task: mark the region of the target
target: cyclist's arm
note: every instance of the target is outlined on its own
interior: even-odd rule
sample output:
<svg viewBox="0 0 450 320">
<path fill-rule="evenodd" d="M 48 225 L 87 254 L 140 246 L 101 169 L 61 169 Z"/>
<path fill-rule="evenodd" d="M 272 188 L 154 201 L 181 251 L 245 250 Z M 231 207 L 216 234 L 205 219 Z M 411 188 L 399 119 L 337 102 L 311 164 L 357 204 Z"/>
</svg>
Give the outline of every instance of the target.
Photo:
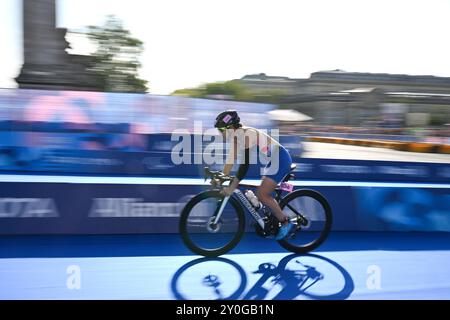
<svg viewBox="0 0 450 320">
<path fill-rule="evenodd" d="M 226 163 L 224 166 L 223 172 L 225 175 L 229 175 L 232 169 L 233 165 L 233 164 Z"/>
<path fill-rule="evenodd" d="M 244 163 L 240 164 L 240 165 L 236 173 L 235 177 L 232 181 L 228 187 L 231 191 L 235 190 L 238 186 L 240 182 L 245 176 L 247 173 L 249 166 L 249 148 L 245 149 L 245 158 Z"/>
<path fill-rule="evenodd" d="M 249 152 L 250 154 L 249 148 L 246 148 L 245 151 L 244 159 L 244 163 L 240 164 L 240 165 L 235 176 L 238 181 L 241 181 L 246 175 L 247 174 L 250 162 L 249 159 Z"/>
<path fill-rule="evenodd" d="M 250 161 L 249 157 L 250 150 L 250 146 L 244 146 L 244 156 L 243 163 L 241 163 L 235 175 L 236 178 L 231 185 L 229 186 L 238 186 L 235 182 L 237 178 L 238 182 L 237 183 L 243 179 L 247 173 L 249 167 Z M 236 139 L 232 139 L 232 143 L 233 145 L 231 149 L 231 153 L 228 155 L 226 164 L 225 164 L 223 172 L 224 174 L 229 175 L 237 158 L 238 152 L 238 147 L 239 149 L 238 143 Z"/>
<path fill-rule="evenodd" d="M 232 138 L 232 142 L 230 142 L 234 145 L 232 146 L 230 154 L 227 155 L 226 163 L 225 163 L 224 167 L 223 172 L 225 175 L 229 175 L 234 165 L 234 163 L 237 158 L 237 143 L 234 138 L 233 140 Z"/>
</svg>

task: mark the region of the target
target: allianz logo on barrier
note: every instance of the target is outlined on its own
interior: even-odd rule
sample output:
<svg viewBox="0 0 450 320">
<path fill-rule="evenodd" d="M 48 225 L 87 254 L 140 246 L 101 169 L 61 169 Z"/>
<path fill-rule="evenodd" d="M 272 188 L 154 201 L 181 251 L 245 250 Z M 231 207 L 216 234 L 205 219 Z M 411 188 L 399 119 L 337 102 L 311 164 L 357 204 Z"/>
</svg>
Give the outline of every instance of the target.
<svg viewBox="0 0 450 320">
<path fill-rule="evenodd" d="M 185 205 L 185 202 L 175 203 L 171 202 L 167 203 L 145 202 L 140 198 L 93 198 L 93 205 L 88 216 L 93 218 L 98 217 L 106 218 L 113 217 L 178 217 Z"/>
<path fill-rule="evenodd" d="M 0 198 L 0 218 L 48 218 L 59 217 L 59 214 L 53 199 L 49 198 Z"/>
</svg>

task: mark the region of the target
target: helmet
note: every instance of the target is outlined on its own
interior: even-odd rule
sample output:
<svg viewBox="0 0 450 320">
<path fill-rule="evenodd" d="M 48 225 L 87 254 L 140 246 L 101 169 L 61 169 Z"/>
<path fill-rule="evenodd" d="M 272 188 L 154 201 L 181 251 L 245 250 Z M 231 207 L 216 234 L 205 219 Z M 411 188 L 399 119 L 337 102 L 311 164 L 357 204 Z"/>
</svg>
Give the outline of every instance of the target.
<svg viewBox="0 0 450 320">
<path fill-rule="evenodd" d="M 225 128 L 233 125 L 237 126 L 240 125 L 240 118 L 235 110 L 228 110 L 219 114 L 216 118 L 215 122 L 214 127 L 219 128 Z"/>
</svg>

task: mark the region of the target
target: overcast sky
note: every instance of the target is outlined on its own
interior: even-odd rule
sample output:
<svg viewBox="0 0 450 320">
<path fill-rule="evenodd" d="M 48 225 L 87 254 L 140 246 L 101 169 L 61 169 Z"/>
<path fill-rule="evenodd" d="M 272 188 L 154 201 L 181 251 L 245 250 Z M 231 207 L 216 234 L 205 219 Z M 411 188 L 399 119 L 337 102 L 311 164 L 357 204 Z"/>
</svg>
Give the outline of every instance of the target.
<svg viewBox="0 0 450 320">
<path fill-rule="evenodd" d="M 141 58 L 143 66 L 140 75 L 149 81 L 151 94 L 168 94 L 177 89 L 197 86 L 205 82 L 222 81 L 239 78 L 247 74 L 261 73 L 298 78 L 309 77 L 311 72 L 338 69 L 357 72 L 390 73 L 422 75 L 450 76 L 450 0 L 272 0 L 126 0 L 58 0 L 58 26 L 78 30 L 87 25 L 102 25 L 106 14 L 113 14 L 123 20 L 125 26 L 133 35 L 144 42 L 145 51 Z M 15 87 L 14 77 L 18 75 L 23 60 L 22 51 L 21 0 L 0 0 L 0 87 Z M 76 53 L 86 53 L 91 49 L 84 40 L 71 38 Z"/>
</svg>

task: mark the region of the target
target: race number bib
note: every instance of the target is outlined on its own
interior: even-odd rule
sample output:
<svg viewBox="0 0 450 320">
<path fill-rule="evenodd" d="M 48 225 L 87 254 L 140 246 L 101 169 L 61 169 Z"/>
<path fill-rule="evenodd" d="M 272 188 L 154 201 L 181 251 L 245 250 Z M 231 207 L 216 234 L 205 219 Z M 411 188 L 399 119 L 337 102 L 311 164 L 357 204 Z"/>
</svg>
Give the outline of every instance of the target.
<svg viewBox="0 0 450 320">
<path fill-rule="evenodd" d="M 294 185 L 291 184 L 286 182 L 282 182 L 280 185 L 280 189 L 284 191 L 291 192 L 293 191 Z"/>
</svg>

